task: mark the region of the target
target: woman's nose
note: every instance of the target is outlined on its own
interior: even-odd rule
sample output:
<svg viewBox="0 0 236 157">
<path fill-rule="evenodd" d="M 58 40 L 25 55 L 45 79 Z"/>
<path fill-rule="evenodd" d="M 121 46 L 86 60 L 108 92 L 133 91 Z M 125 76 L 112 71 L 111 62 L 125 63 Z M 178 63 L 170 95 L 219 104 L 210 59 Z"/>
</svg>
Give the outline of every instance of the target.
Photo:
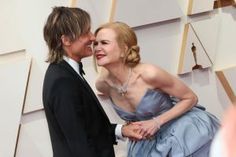
<svg viewBox="0 0 236 157">
<path fill-rule="evenodd" d="M 98 51 L 101 50 L 100 44 L 99 43 L 95 43 L 94 46 L 94 51 Z"/>
</svg>

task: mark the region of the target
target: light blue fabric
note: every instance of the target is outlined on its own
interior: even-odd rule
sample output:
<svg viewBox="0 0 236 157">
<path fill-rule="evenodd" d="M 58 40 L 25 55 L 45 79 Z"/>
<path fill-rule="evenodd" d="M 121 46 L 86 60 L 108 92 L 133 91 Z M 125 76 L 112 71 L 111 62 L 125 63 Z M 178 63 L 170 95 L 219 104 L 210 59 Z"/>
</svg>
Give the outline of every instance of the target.
<svg viewBox="0 0 236 157">
<path fill-rule="evenodd" d="M 150 140 L 143 140 L 135 142 L 133 141 L 129 141 L 128 148 L 128 157 L 188 157 L 209 157 L 209 150 L 211 142 L 215 134 L 219 127 L 219 122 L 217 118 L 211 114 L 205 111 L 202 106 L 197 106 L 192 109 L 183 115 L 161 126 L 161 128 L 156 134 L 154 138 Z M 138 105 L 135 112 L 128 112 L 123 110 L 114 104 L 112 105 L 120 117 L 126 121 L 137 121 L 150 119 L 168 110 L 175 105 L 177 100 L 162 92 L 155 90 L 148 89 L 141 101 Z"/>
</svg>

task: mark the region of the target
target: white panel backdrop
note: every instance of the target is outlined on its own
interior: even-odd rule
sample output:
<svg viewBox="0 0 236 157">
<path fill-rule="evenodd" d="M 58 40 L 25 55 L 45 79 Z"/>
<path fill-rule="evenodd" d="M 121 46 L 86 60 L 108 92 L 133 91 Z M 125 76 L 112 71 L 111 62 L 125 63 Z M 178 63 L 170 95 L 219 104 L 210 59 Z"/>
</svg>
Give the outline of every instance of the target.
<svg viewBox="0 0 236 157">
<path fill-rule="evenodd" d="M 24 102 L 25 95 L 27 83 L 28 78 L 29 74 L 31 59 L 30 57 L 25 56 L 25 52 L 14 52 L 17 53 L 21 53 L 18 58 L 14 58 L 10 56 L 12 55 L 4 56 L 7 61 L 0 64 L 0 74 L 1 72 L 0 79 L 0 106 L 1 104 L 0 114 L 0 157 L 10 157 L 14 155 L 16 144 L 19 128 L 21 118 L 21 114 Z"/>
</svg>

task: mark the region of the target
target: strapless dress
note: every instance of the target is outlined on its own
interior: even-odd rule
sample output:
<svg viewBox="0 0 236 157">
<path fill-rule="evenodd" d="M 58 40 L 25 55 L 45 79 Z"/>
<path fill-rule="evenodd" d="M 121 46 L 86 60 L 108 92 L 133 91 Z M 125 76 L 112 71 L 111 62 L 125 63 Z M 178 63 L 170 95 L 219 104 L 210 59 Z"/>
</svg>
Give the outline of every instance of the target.
<svg viewBox="0 0 236 157">
<path fill-rule="evenodd" d="M 128 141 L 128 149 L 127 156 L 130 157 L 209 157 L 209 152 L 210 146 L 215 134 L 220 126 L 219 120 L 213 115 L 205 110 L 205 108 L 199 105 L 197 105 L 191 109 L 191 110 L 161 126 L 160 130 L 157 131 L 154 138 L 145 140 L 135 141 Z M 157 90 L 149 89 L 145 94 L 136 108 L 135 112 L 131 112 L 125 111 L 113 103 L 111 104 L 119 116 L 124 120 L 130 122 L 146 120 L 150 119 L 159 115 L 165 112 L 174 106 L 178 101 L 176 98 L 172 97 L 167 94 Z"/>
</svg>

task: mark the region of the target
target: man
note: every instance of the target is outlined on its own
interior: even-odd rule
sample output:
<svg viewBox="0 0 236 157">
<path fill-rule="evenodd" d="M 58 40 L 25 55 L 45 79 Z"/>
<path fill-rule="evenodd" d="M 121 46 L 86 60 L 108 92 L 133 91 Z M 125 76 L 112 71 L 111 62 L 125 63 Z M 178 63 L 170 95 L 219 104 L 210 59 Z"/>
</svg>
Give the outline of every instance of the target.
<svg viewBox="0 0 236 157">
<path fill-rule="evenodd" d="M 49 16 L 44 27 L 44 38 L 49 49 L 49 53 L 47 61 L 50 63 L 45 75 L 43 87 L 43 102 L 49 129 L 53 152 L 53 157 L 115 157 L 114 153 L 113 144 L 116 144 L 116 139 L 115 132 L 121 131 L 123 136 L 138 140 L 142 138 L 137 132 L 139 126 L 131 125 L 126 125 L 122 126 L 110 123 L 109 120 L 92 90 L 83 77 L 83 71 L 81 67 L 81 59 L 92 55 L 93 53 L 91 47 L 95 38 L 90 29 L 91 24 L 89 14 L 85 11 L 79 8 L 55 7 Z"/>
</svg>

